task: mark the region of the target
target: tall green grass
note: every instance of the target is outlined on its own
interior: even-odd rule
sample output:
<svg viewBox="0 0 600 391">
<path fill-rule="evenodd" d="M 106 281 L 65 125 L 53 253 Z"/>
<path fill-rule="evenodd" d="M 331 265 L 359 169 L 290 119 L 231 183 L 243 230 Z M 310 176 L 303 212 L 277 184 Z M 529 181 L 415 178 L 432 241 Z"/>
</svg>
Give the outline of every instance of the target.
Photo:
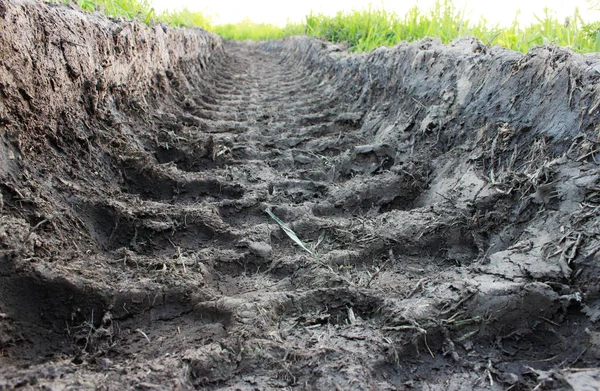
<svg viewBox="0 0 600 391">
<path fill-rule="evenodd" d="M 454 7 L 451 1 L 438 1 L 430 11 L 424 12 L 417 7 L 411 8 L 407 14 L 402 17 L 386 10 L 369 8 L 362 10 L 347 12 L 340 12 L 332 17 L 320 14 L 311 14 L 306 17 L 306 31 L 307 35 L 323 37 L 334 42 L 347 42 L 351 48 L 360 51 L 370 50 L 378 46 L 389 46 L 405 40 L 410 41 L 426 37 L 438 37 L 444 42 L 448 42 L 457 37 L 473 34 L 463 14 Z"/>
<path fill-rule="evenodd" d="M 403 16 L 380 9 L 369 9 L 347 12 L 341 12 L 334 16 L 311 14 L 306 17 L 306 35 L 319 36 L 335 42 L 347 42 L 355 51 L 367 51 L 379 46 L 390 46 L 402 41 L 411 41 L 427 37 L 437 37 L 446 44 L 461 36 L 473 36 L 490 45 L 498 44 L 515 51 L 526 52 L 534 46 L 551 43 L 561 46 L 568 46 L 579 52 L 600 51 L 600 34 L 596 25 L 586 25 L 577 9 L 567 21 L 561 21 L 545 8 L 542 15 L 536 17 L 536 22 L 523 28 L 518 25 L 517 16 L 510 27 L 490 26 L 485 20 L 469 21 L 462 11 L 458 10 L 450 0 L 436 2 L 432 9 L 424 11 L 417 7 L 413 7 Z"/>
<path fill-rule="evenodd" d="M 510 27 L 502 27 L 490 25 L 484 20 L 469 21 L 464 12 L 456 8 L 451 0 L 438 0 L 431 9 L 424 10 L 415 6 L 404 15 L 399 15 L 382 9 L 372 8 L 347 12 L 340 12 L 333 16 L 312 13 L 305 17 L 304 23 L 292 24 L 282 27 L 270 24 L 258 24 L 248 20 L 235 24 L 215 25 L 208 16 L 200 12 L 193 12 L 186 9 L 174 12 L 155 13 L 147 0 L 73 0 L 82 8 L 88 10 L 100 10 L 111 16 L 122 16 L 128 18 L 137 18 L 149 24 L 159 22 L 181 27 L 201 27 L 221 35 L 226 39 L 245 40 L 267 40 L 302 34 L 324 38 L 333 42 L 346 42 L 353 51 L 368 51 L 379 46 L 391 46 L 403 41 L 411 41 L 427 37 L 437 37 L 446 44 L 461 36 L 473 36 L 490 45 L 498 44 L 515 51 L 526 52 L 534 46 L 549 43 L 569 47 L 578 52 L 600 52 L 600 22 L 586 24 L 577 10 L 566 20 L 560 20 L 545 8 L 532 25 L 521 27 L 517 21 L 518 13 Z"/>
</svg>

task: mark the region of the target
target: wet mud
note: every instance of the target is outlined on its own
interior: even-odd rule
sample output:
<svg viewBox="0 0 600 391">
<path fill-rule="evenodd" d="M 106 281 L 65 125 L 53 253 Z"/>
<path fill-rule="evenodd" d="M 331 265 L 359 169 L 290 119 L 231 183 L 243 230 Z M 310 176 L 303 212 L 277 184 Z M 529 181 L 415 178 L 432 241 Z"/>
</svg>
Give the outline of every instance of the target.
<svg viewBox="0 0 600 391">
<path fill-rule="evenodd" d="M 32 2 L 0 0 L 0 375 L 0 389 L 355 390 L 513 390 L 596 389 L 600 380 L 600 269 L 600 217 L 599 150 L 600 56 L 575 54 L 565 48 L 544 45 L 525 56 L 466 37 L 444 46 L 433 38 L 361 54 L 347 53 L 342 46 L 300 37 L 264 43 L 226 42 L 207 32 L 113 20 L 67 7 Z"/>
</svg>

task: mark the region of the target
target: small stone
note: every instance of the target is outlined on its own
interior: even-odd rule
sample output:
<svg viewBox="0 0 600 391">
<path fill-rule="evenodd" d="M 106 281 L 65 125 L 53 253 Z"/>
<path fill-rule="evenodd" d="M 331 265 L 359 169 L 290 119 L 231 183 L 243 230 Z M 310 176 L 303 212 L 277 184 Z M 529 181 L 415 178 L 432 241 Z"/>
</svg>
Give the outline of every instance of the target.
<svg viewBox="0 0 600 391">
<path fill-rule="evenodd" d="M 266 259 L 270 258 L 272 250 L 272 247 L 268 244 L 264 242 L 249 242 L 248 245 L 250 252 L 265 259 Z"/>
<path fill-rule="evenodd" d="M 309 157 L 305 155 L 297 155 L 299 156 L 295 156 L 294 160 L 299 163 L 304 164 L 308 164 L 312 162 L 312 159 Z"/>
<path fill-rule="evenodd" d="M 100 358 L 98 361 L 100 365 L 104 370 L 108 369 L 113 365 L 113 361 L 107 358 Z"/>
</svg>

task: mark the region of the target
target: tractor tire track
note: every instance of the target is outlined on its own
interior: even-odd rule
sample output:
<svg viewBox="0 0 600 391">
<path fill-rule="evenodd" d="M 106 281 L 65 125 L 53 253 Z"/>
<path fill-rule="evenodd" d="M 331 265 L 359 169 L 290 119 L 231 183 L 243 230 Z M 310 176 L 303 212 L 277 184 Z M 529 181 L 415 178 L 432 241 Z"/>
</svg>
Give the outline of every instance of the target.
<svg viewBox="0 0 600 391">
<path fill-rule="evenodd" d="M 0 388 L 33 387 L 143 389 L 459 389 L 466 384 L 483 389 L 532 388 L 554 375 L 543 372 L 563 363 L 590 368 L 598 365 L 594 323 L 598 269 L 594 262 L 598 241 L 598 176 L 593 143 L 598 116 L 587 108 L 598 96 L 598 80 L 587 58 L 555 47 L 524 56 L 464 38 L 447 47 L 431 39 L 358 55 L 313 39 L 295 38 L 265 43 L 224 42 L 208 33 L 114 22 L 59 7 L 15 1 L 1 23 L 7 33 L 0 40 L 2 52 L 25 41 L 43 44 L 1 57 L 6 70 L 29 62 L 24 53 L 32 53 L 42 68 L 18 76 L 0 69 L 2 142 L 0 146 Z M 49 55 L 53 39 L 42 40 L 25 26 L 48 18 L 45 37 L 72 29 L 74 42 L 86 36 L 94 55 L 77 66 L 75 55 L 67 65 Z M 554 379 L 580 376 L 565 367 Z M 29 40 L 18 41 L 16 30 L 33 34 Z M 290 231 L 303 243 L 304 249 L 289 236 Z M 284 230 L 267 211 L 286 224 Z"/>
</svg>

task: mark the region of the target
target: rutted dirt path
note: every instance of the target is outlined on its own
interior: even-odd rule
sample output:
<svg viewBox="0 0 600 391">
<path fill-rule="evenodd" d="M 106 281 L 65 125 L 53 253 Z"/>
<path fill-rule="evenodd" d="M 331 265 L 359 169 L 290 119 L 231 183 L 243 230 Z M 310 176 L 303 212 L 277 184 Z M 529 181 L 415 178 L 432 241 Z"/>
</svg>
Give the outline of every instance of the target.
<svg viewBox="0 0 600 391">
<path fill-rule="evenodd" d="M 598 261 L 600 189 L 598 183 L 598 59 L 547 46 L 526 57 L 465 38 L 450 47 L 428 40 L 362 55 L 347 54 L 338 47 L 302 37 L 263 44 L 224 42 L 208 33 L 114 22 L 63 7 L 26 2 L 1 3 L 0 72 L 0 164 L 0 388 L 105 389 L 305 389 L 325 390 L 466 389 L 574 389 L 597 382 L 600 351 Z"/>
</svg>

